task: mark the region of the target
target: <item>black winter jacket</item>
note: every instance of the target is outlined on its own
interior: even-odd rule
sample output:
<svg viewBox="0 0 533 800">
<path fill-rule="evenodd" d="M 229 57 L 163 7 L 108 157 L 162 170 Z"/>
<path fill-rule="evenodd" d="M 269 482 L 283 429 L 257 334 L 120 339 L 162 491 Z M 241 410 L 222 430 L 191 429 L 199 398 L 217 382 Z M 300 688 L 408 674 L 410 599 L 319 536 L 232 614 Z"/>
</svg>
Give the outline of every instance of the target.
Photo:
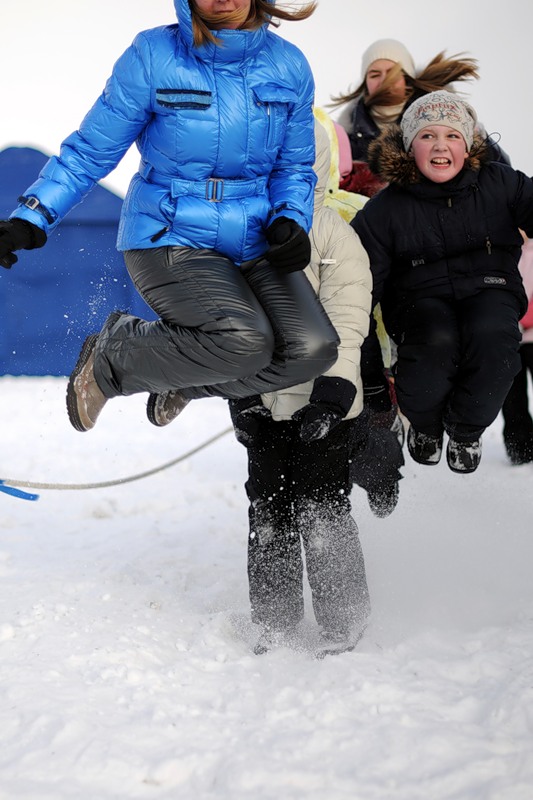
<svg viewBox="0 0 533 800">
<path fill-rule="evenodd" d="M 381 302 L 385 321 L 399 305 L 418 297 L 441 296 L 459 299 L 471 296 L 483 289 L 500 288 L 512 292 L 517 298 L 523 313 L 528 304 L 517 265 L 521 252 L 522 239 L 519 229 L 533 237 L 533 180 L 507 165 L 488 161 L 488 147 L 477 137 L 464 168 L 453 180 L 442 184 L 433 183 L 422 176 L 411 157 L 405 153 L 399 126 L 392 126 L 370 148 L 369 167 L 390 184 L 367 202 L 351 223 L 369 254 L 374 283 L 373 303 Z"/>
</svg>

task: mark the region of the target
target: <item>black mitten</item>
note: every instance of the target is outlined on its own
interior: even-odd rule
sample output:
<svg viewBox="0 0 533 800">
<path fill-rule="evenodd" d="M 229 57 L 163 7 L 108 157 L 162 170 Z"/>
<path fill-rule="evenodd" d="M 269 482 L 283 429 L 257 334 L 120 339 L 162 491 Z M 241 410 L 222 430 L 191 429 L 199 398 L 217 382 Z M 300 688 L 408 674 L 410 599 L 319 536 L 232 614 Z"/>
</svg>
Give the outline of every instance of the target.
<svg viewBox="0 0 533 800">
<path fill-rule="evenodd" d="M 257 441 L 260 434 L 261 424 L 261 420 L 271 416 L 270 411 L 263 405 L 260 395 L 255 395 L 250 397 L 234 400 L 229 400 L 229 409 L 237 441 L 246 447 L 252 447 Z"/>
<path fill-rule="evenodd" d="M 293 419 L 299 423 L 301 439 L 306 442 L 316 441 L 325 437 L 345 418 L 351 407 L 356 395 L 356 386 L 348 380 L 338 377 L 327 377 L 323 376 L 315 380 L 309 403 L 293 415 Z"/>
<path fill-rule="evenodd" d="M 32 249 L 44 246 L 47 240 L 47 236 L 43 230 L 37 226 L 25 220 L 14 218 L 13 219 L 0 221 L 0 266 L 10 270 L 12 265 L 16 263 L 18 259 L 13 251 L 21 249 Z"/>
<path fill-rule="evenodd" d="M 292 219 L 283 216 L 276 219 L 266 230 L 266 237 L 270 246 L 264 256 L 271 265 L 282 272 L 288 273 L 304 269 L 309 264 L 311 257 L 311 246 L 309 236 L 301 226 Z"/>
</svg>

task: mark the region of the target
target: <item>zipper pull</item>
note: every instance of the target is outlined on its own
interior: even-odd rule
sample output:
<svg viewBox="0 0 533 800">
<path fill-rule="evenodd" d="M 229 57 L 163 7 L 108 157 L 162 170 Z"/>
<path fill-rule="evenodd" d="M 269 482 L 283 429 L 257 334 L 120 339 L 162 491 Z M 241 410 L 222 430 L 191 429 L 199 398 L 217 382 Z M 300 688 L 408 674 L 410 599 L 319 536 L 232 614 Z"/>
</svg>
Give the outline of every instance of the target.
<svg viewBox="0 0 533 800">
<path fill-rule="evenodd" d="M 166 226 L 165 227 L 151 237 L 150 240 L 154 243 L 160 239 L 169 229 L 169 228 L 170 227 Z"/>
<path fill-rule="evenodd" d="M 491 245 L 490 239 L 487 235 L 486 240 L 486 246 L 488 254 L 489 255 L 491 255 L 492 246 Z"/>
<path fill-rule="evenodd" d="M 452 199 L 453 198 L 449 197 L 447 203 L 448 207 L 452 208 Z"/>
</svg>

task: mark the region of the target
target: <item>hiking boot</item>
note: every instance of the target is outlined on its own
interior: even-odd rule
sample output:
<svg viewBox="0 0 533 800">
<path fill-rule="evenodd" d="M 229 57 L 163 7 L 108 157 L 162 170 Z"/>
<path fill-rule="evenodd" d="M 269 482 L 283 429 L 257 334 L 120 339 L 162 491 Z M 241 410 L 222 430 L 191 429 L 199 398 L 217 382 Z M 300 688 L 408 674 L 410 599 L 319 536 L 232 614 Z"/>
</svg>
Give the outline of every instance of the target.
<svg viewBox="0 0 533 800">
<path fill-rule="evenodd" d="M 179 390 L 169 390 L 171 391 L 160 393 L 150 393 L 147 405 L 147 417 L 152 424 L 159 427 L 165 426 L 171 423 L 185 408 L 189 401 L 183 397 Z"/>
<path fill-rule="evenodd" d="M 77 431 L 84 432 L 93 428 L 99 415 L 107 400 L 96 382 L 94 375 L 94 351 L 99 334 L 93 334 L 86 338 L 76 365 L 70 377 L 67 389 L 67 410 L 70 422 Z"/>
<path fill-rule="evenodd" d="M 411 456 L 417 463 L 425 465 L 434 465 L 439 463 L 442 454 L 443 442 L 443 435 L 437 436 L 433 436 L 416 431 L 411 424 L 408 431 L 407 438 L 408 450 Z"/>
<path fill-rule="evenodd" d="M 480 463 L 482 451 L 481 439 L 468 442 L 456 441 L 450 437 L 447 448 L 447 459 L 449 468 L 454 472 L 462 474 L 472 473 L 476 470 Z"/>
<path fill-rule="evenodd" d="M 399 487 L 398 482 L 394 482 L 376 490 L 367 492 L 368 503 L 373 514 L 377 517 L 384 518 L 390 515 L 394 510 L 398 502 L 399 496 Z"/>
<path fill-rule="evenodd" d="M 77 431 L 84 432 L 93 428 L 99 415 L 107 400 L 97 383 L 94 374 L 94 351 L 99 337 L 108 332 L 115 323 L 121 317 L 123 312 L 115 311 L 109 315 L 99 334 L 91 334 L 85 340 L 75 367 L 70 376 L 67 388 L 67 410 L 70 422 Z"/>
</svg>

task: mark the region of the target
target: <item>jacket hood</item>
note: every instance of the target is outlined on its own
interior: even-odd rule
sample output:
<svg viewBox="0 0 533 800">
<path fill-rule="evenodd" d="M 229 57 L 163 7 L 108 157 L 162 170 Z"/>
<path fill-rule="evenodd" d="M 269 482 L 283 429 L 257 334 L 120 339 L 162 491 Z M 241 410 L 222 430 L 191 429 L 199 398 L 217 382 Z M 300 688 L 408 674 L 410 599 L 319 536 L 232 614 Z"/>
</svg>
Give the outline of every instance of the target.
<svg viewBox="0 0 533 800">
<path fill-rule="evenodd" d="M 421 183 L 424 179 L 417 167 L 413 157 L 405 152 L 402 133 L 400 125 L 394 124 L 388 126 L 375 141 L 371 143 L 368 153 L 368 164 L 372 172 L 388 183 L 395 184 L 404 188 L 413 184 Z M 466 160 L 464 169 L 478 172 L 482 164 L 491 160 L 489 145 L 486 140 L 476 133 L 470 153 Z"/>
<path fill-rule="evenodd" d="M 317 181 L 314 191 L 314 213 L 324 204 L 325 194 L 332 180 L 332 176 L 335 172 L 332 141 L 323 121 L 318 119 L 315 112 L 315 160 L 313 168 L 317 177 Z"/>
<path fill-rule="evenodd" d="M 199 48 L 195 48 L 192 27 L 192 18 L 189 0 L 174 0 L 175 11 L 180 25 L 180 33 L 190 49 L 194 48 L 199 56 L 207 60 L 215 57 L 219 60 L 231 60 L 236 56 L 245 55 L 251 51 L 255 52 L 261 47 L 266 30 L 266 25 L 256 31 L 226 30 L 217 31 L 216 36 L 224 44 L 218 45 L 208 42 Z M 275 0 L 267 0 L 270 4 L 275 5 Z"/>
<path fill-rule="evenodd" d="M 339 164 L 339 145 L 334 123 L 328 113 L 319 107 L 315 107 L 314 111 L 315 119 L 315 137 L 316 155 L 314 169 L 317 176 L 317 182 L 314 195 L 314 208 L 315 212 L 324 205 L 334 208 L 346 222 L 350 222 L 354 215 L 363 206 L 367 199 L 360 195 L 340 189 L 339 185 L 341 178 Z"/>
</svg>

